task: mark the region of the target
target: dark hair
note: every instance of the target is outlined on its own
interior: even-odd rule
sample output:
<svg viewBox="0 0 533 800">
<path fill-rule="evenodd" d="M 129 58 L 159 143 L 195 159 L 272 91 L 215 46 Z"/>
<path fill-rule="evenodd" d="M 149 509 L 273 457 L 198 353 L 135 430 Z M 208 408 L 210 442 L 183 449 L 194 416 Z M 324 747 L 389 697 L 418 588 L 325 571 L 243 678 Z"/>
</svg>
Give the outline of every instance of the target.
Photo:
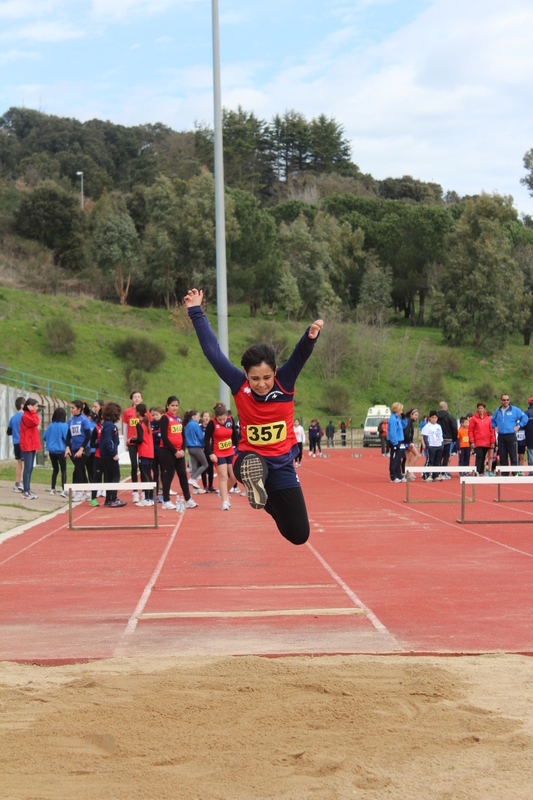
<svg viewBox="0 0 533 800">
<path fill-rule="evenodd" d="M 415 407 L 411 409 L 405 414 L 405 416 L 408 420 L 409 419 L 412 413 L 419 410 Z"/>
<path fill-rule="evenodd" d="M 186 412 L 183 418 L 183 423 L 184 427 L 186 426 L 193 417 L 195 415 L 199 412 L 195 409 L 191 409 Z"/>
<path fill-rule="evenodd" d="M 148 418 L 148 411 L 147 407 L 144 403 L 140 403 L 135 407 L 137 412 L 139 416 L 143 417 L 143 422 L 147 431 L 151 430 L 150 429 L 150 422 Z"/>
<path fill-rule="evenodd" d="M 482 407 L 486 409 L 486 404 L 483 402 L 481 401 L 477 403 L 477 408 Z"/>
<path fill-rule="evenodd" d="M 274 347 L 270 344 L 264 342 L 252 346 L 243 353 L 241 360 L 241 365 L 247 373 L 251 367 L 266 363 L 274 372 L 276 369 L 276 352 Z"/>
<path fill-rule="evenodd" d="M 100 409 L 105 405 L 105 401 L 98 399 L 97 399 L 93 402 L 98 404 Z"/>
<path fill-rule="evenodd" d="M 431 410 L 428 415 L 428 419 L 429 418 L 433 416 L 437 416 L 438 418 L 438 412 L 435 410 Z"/>
<path fill-rule="evenodd" d="M 15 407 L 18 412 L 23 407 L 25 402 L 25 398 L 20 396 L 16 398 L 15 403 Z"/>
<path fill-rule="evenodd" d="M 461 424 L 462 423 L 467 421 L 467 417 L 461 417 L 460 420 Z"/>
<path fill-rule="evenodd" d="M 32 406 L 39 405 L 39 401 L 33 398 L 28 398 L 25 402 L 23 407 L 24 411 L 28 410 L 28 409 L 30 405 Z"/>
<path fill-rule="evenodd" d="M 91 418 L 93 417 L 93 413 L 91 409 L 86 401 L 83 401 L 83 410 L 82 412 L 86 417 Z"/>
<path fill-rule="evenodd" d="M 116 403 L 112 402 L 107 402 L 104 406 L 102 410 L 102 419 L 108 421 L 117 422 L 120 418 L 122 413 L 122 409 L 120 405 Z"/>
<path fill-rule="evenodd" d="M 217 402 L 213 408 L 213 415 L 214 417 L 218 417 L 226 415 L 228 415 L 228 410 L 225 405 L 221 402 Z"/>
<path fill-rule="evenodd" d="M 72 400 L 69 404 L 75 406 L 78 410 L 82 411 L 84 406 L 84 401 L 80 400 Z"/>
<path fill-rule="evenodd" d="M 161 406 L 156 406 L 152 408 L 152 413 L 156 412 L 162 415 L 165 413 L 165 409 Z"/>
<path fill-rule="evenodd" d="M 64 408 L 60 407 L 54 411 L 51 422 L 52 421 L 53 423 L 58 422 L 62 423 L 66 422 L 66 412 Z"/>
<path fill-rule="evenodd" d="M 168 410 L 168 407 L 170 403 L 175 402 L 177 401 L 179 405 L 179 398 L 176 396 L 169 396 L 167 399 L 166 403 L 165 410 Z"/>
<path fill-rule="evenodd" d="M 136 389 L 132 391 L 130 395 L 130 400 L 132 400 L 135 393 L 136 394 L 140 394 L 142 399 L 142 392 L 137 389 Z"/>
</svg>

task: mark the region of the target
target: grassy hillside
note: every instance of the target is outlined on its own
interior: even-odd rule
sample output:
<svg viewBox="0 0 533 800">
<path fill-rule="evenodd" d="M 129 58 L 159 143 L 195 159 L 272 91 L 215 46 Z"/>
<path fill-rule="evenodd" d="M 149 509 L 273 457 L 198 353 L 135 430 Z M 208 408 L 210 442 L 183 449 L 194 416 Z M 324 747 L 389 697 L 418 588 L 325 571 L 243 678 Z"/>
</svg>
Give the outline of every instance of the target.
<svg viewBox="0 0 533 800">
<path fill-rule="evenodd" d="M 183 408 L 210 408 L 218 397 L 218 379 L 203 356 L 194 333 L 178 329 L 171 315 L 164 309 L 125 308 L 85 298 L 56 297 L 5 288 L 0 290 L 0 365 L 95 390 L 105 399 L 107 394 L 128 396 L 124 371 L 125 363 L 112 352 L 112 342 L 129 334 L 142 333 L 163 345 L 167 354 L 166 361 L 154 372 L 146 374 L 145 398 L 149 404 L 162 403 L 169 394 L 178 394 Z M 502 390 L 511 392 L 512 402 L 525 404 L 532 391 L 533 353 L 523 346 L 518 335 L 504 347 L 477 349 L 469 347 L 451 349 L 445 345 L 439 330 L 432 328 L 414 329 L 398 317 L 387 330 L 381 331 L 350 324 L 346 330 L 351 341 L 351 350 L 337 382 L 347 392 L 348 398 L 339 414 L 351 415 L 358 426 L 363 421 L 368 406 L 377 401 L 391 403 L 398 400 L 426 411 L 440 399 L 447 399 L 451 410 L 463 413 L 475 407 L 475 401 L 481 397 L 493 408 Z M 263 316 L 251 320 L 247 306 L 233 306 L 230 311 L 230 357 L 238 365 L 243 349 L 264 335 L 265 327 L 277 322 L 276 330 L 284 336 L 292 348 L 308 323 L 284 322 L 281 314 L 267 321 Z M 332 394 L 331 387 L 326 390 L 317 370 L 319 357 L 315 355 L 306 366 L 298 383 L 296 409 L 307 424 L 315 414 L 324 422 L 337 414 L 328 410 L 328 395 Z M 73 356 L 50 354 L 44 327 L 47 319 L 67 318 L 74 327 L 77 339 Z M 216 313 L 209 311 L 211 322 L 216 331 Z M 328 348 L 335 348 L 335 342 L 328 342 Z"/>
</svg>

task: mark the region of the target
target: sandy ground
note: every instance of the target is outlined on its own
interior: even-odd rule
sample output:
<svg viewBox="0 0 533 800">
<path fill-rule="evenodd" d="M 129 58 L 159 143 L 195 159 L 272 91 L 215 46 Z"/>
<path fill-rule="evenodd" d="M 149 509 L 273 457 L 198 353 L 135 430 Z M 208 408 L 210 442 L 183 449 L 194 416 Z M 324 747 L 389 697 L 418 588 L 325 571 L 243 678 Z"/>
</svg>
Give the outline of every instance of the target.
<svg viewBox="0 0 533 800">
<path fill-rule="evenodd" d="M 24 666 L 5 662 L 0 664 L 0 797 L 62 800 L 200 798 L 402 798 L 529 799 L 533 796 L 533 660 L 527 657 L 498 655 L 456 658 L 432 658 L 352 656 L 279 658 L 237 657 L 151 658 L 117 659 L 63 667 Z"/>
</svg>

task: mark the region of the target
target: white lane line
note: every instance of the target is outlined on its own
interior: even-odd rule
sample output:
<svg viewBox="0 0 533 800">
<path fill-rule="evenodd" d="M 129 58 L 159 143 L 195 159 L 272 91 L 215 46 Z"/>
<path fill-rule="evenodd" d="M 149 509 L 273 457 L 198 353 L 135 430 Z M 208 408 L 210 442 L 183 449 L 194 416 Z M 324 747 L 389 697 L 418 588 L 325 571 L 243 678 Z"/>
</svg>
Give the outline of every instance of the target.
<svg viewBox="0 0 533 800">
<path fill-rule="evenodd" d="M 355 606 L 365 612 L 375 628 L 380 632 L 388 636 L 394 645 L 394 649 L 402 652 L 403 649 L 386 627 L 369 608 L 365 605 L 345 582 L 332 568 L 318 552 L 308 540 L 307 546 L 330 575 L 338 584 L 353 602 Z"/>
<path fill-rule="evenodd" d="M 171 534 L 168 542 L 150 579 L 143 592 L 139 600 L 135 609 L 130 617 L 126 627 L 118 644 L 113 655 L 117 655 L 124 638 L 133 634 L 137 626 L 139 616 L 143 611 L 154 586 L 165 562 L 166 558 L 185 515 L 181 514 Z"/>
<path fill-rule="evenodd" d="M 159 612 L 140 614 L 137 619 L 144 620 L 156 619 L 191 618 L 245 618 L 268 617 L 301 616 L 343 616 L 366 615 L 368 610 L 360 608 L 342 607 L 344 608 L 316 608 L 294 609 L 260 610 L 222 611 L 199 611 L 177 612 Z"/>
<path fill-rule="evenodd" d="M 56 529 L 49 533 L 41 537 L 37 540 L 13 554 L 11 556 L 0 562 L 0 566 L 1 566 L 34 546 L 49 537 L 61 530 L 67 528 L 67 522 Z M 95 509 L 91 508 L 77 519 L 80 519 L 90 513 Z"/>
<path fill-rule="evenodd" d="M 429 514 L 418 509 L 411 508 L 407 509 L 412 513 L 418 514 L 439 523 L 446 525 L 462 532 L 471 534 L 471 535 L 484 540 L 493 544 L 525 556 L 533 559 L 533 554 L 510 546 L 486 536 L 483 535 L 469 529 L 463 525 L 459 525 L 442 519 Z M 398 506 L 405 512 L 405 503 L 400 503 L 380 495 L 361 488 L 356 485 L 344 482 L 326 475 L 322 477 L 360 492 L 364 493 L 381 501 Z M 357 471 L 352 469 L 349 471 Z"/>
</svg>

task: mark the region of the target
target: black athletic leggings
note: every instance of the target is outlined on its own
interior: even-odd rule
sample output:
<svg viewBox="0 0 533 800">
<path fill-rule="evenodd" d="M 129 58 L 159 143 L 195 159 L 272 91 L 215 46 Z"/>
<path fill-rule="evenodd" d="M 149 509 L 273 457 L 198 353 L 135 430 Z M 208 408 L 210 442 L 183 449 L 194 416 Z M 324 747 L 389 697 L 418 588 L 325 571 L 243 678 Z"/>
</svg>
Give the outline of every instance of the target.
<svg viewBox="0 0 533 800">
<path fill-rule="evenodd" d="M 204 489 L 210 488 L 211 489 L 213 488 L 214 472 L 214 463 L 209 459 L 207 459 L 208 465 L 207 469 L 202 473 L 201 477 Z"/>
<path fill-rule="evenodd" d="M 85 484 L 88 482 L 86 472 L 87 456 L 85 450 L 81 457 L 76 457 L 76 459 L 72 453 L 71 456 L 71 460 L 74 466 L 74 470 L 72 482 L 75 484 Z"/>
<path fill-rule="evenodd" d="M 102 483 L 103 478 L 104 474 L 104 469 L 103 460 L 99 457 L 95 456 L 93 462 L 93 474 L 92 472 L 91 482 L 96 483 Z M 92 499 L 96 499 L 97 495 L 97 491 L 92 490 Z"/>
<path fill-rule="evenodd" d="M 149 458 L 139 457 L 139 463 L 141 479 L 142 482 L 152 482 L 153 480 L 152 469 L 153 459 Z M 154 491 L 148 488 L 145 492 L 145 500 L 154 500 Z"/>
<path fill-rule="evenodd" d="M 128 450 L 130 459 L 131 469 L 131 479 L 132 483 L 137 483 L 138 475 L 138 450 L 136 445 L 128 445 Z"/>
<path fill-rule="evenodd" d="M 61 469 L 61 478 L 62 488 L 63 490 L 67 478 L 66 459 L 64 454 L 57 454 L 49 453 L 53 469 L 51 483 L 51 488 L 55 490 L 57 477 L 60 469 Z"/>
<path fill-rule="evenodd" d="M 309 538 L 310 528 L 304 496 L 301 487 L 297 487 L 272 491 L 268 491 L 268 468 L 263 458 L 258 456 L 263 463 L 264 473 L 264 482 L 268 497 L 265 510 L 274 520 L 282 536 L 294 545 L 303 545 Z M 234 462 L 233 467 L 235 477 L 242 483 L 240 471 L 240 464 L 247 453 L 241 453 Z"/>
<path fill-rule="evenodd" d="M 312 452 L 316 454 L 316 450 L 318 445 L 319 445 L 319 442 L 317 437 L 309 437 L 309 450 L 310 454 Z"/>
<path fill-rule="evenodd" d="M 175 472 L 177 474 L 185 501 L 190 500 L 190 493 L 184 456 L 178 458 L 165 447 L 161 447 L 159 457 L 161 472 L 161 478 L 163 490 L 163 498 L 164 502 L 170 502 L 170 489 Z"/>
</svg>

